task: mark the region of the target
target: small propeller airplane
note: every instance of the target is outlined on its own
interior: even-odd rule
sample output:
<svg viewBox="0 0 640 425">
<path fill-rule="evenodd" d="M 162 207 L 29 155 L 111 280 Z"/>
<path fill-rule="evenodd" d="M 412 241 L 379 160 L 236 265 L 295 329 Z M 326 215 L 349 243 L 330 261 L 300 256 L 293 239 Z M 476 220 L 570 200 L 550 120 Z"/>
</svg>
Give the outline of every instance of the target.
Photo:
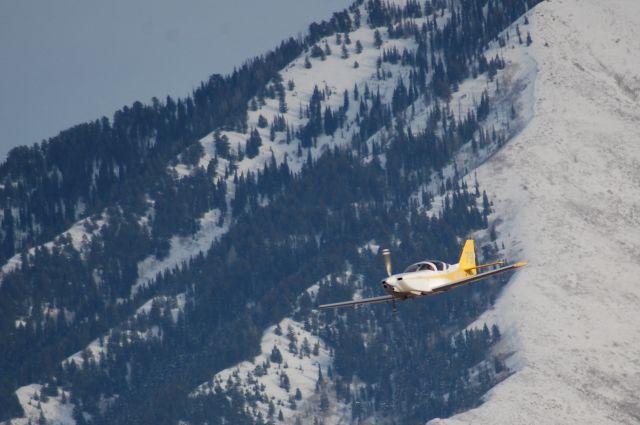
<svg viewBox="0 0 640 425">
<path fill-rule="evenodd" d="M 476 266 L 476 260 L 474 240 L 467 240 L 462 251 L 459 263 L 455 264 L 448 264 L 441 261 L 429 260 L 423 261 L 410 265 L 404 272 L 397 274 L 392 274 L 390 251 L 386 249 L 383 250 L 384 263 L 388 277 L 382 280 L 382 287 L 389 295 L 320 305 L 319 309 L 325 309 L 343 307 L 354 307 L 365 304 L 392 302 L 395 311 L 395 302 L 418 297 L 435 295 L 502 273 L 526 266 L 526 262 L 518 262 L 505 266 L 505 260 Z M 488 271 L 478 274 L 478 270 L 495 267 Z"/>
</svg>

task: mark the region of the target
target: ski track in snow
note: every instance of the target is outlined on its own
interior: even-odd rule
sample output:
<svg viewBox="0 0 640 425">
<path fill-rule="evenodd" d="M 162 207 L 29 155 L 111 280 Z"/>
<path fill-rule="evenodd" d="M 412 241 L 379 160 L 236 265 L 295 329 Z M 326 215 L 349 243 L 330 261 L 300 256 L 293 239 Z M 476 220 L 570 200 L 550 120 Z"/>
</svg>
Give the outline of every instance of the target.
<svg viewBox="0 0 640 425">
<path fill-rule="evenodd" d="M 637 142 L 640 131 L 640 1 L 565 0 L 541 3 L 530 12 L 531 24 L 520 29 L 531 31 L 534 44 L 530 47 L 539 69 L 535 80 L 534 117 L 520 134 L 478 169 L 478 177 L 492 200 L 502 223 L 498 225 L 498 243 L 504 242 L 510 257 L 526 259 L 530 266 L 516 274 L 499 298 L 494 309 L 478 320 L 498 323 L 508 337 L 508 349 L 515 352 L 509 363 L 516 373 L 489 391 L 483 405 L 445 420 L 433 420 L 432 424 L 640 424 L 640 307 L 640 288 L 636 278 L 640 272 L 640 150 Z"/>
</svg>

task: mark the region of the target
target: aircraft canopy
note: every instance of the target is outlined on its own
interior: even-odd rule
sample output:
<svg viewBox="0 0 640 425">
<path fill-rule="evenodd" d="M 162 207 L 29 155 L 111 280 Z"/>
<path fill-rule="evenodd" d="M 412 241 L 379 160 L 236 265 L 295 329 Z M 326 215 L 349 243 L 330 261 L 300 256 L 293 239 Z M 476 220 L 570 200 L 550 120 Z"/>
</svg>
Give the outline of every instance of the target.
<svg viewBox="0 0 640 425">
<path fill-rule="evenodd" d="M 427 260 L 429 261 L 424 261 L 417 263 L 411 265 L 405 269 L 404 273 L 407 273 L 419 271 L 442 271 L 447 269 L 448 265 L 442 261 L 432 260 Z"/>
</svg>

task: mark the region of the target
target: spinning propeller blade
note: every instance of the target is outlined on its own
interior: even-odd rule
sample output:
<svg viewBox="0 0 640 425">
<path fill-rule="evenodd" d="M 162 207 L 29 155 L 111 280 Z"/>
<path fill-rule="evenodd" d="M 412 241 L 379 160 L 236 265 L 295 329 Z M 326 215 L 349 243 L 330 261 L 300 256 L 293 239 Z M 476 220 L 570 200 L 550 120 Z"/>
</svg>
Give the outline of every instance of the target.
<svg viewBox="0 0 640 425">
<path fill-rule="evenodd" d="M 386 271 L 389 277 L 393 274 L 392 273 L 391 258 L 389 249 L 383 249 L 383 252 L 382 252 L 384 260 Z"/>
</svg>

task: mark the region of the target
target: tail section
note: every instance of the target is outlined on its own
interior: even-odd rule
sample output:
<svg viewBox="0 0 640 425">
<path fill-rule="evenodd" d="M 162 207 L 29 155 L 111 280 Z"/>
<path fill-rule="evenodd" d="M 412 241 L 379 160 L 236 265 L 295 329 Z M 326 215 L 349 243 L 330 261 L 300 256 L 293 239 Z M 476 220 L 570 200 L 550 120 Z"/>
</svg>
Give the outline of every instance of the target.
<svg viewBox="0 0 640 425">
<path fill-rule="evenodd" d="M 459 268 L 464 271 L 469 275 L 477 275 L 476 259 L 474 243 L 474 240 L 467 240 L 462 251 L 461 256 L 459 262 Z"/>
</svg>

